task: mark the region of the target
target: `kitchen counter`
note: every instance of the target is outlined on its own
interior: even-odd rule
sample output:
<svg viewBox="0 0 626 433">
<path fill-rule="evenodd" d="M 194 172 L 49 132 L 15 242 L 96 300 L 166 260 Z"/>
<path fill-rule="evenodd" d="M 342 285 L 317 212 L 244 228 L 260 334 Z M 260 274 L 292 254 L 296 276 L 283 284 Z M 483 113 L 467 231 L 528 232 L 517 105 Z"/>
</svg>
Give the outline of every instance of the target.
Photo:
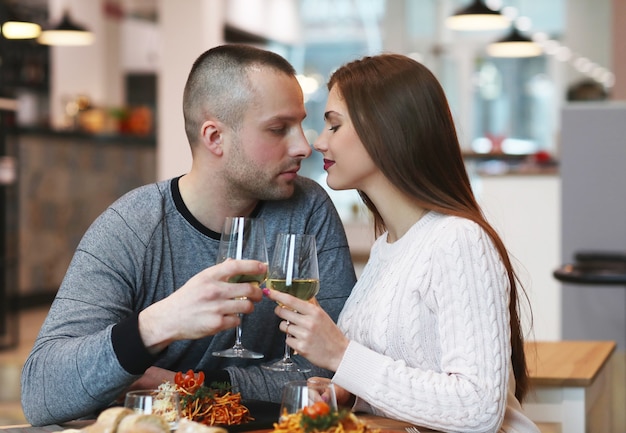
<svg viewBox="0 0 626 433">
<path fill-rule="evenodd" d="M 92 134 L 77 130 L 56 130 L 41 128 L 20 128 L 15 131 L 18 136 L 30 136 L 53 137 L 56 139 L 79 140 L 85 140 L 92 144 L 110 144 L 117 145 L 122 144 L 126 145 L 156 147 L 156 137 L 152 135 L 113 134 Z"/>
<path fill-rule="evenodd" d="M 611 371 L 614 366 L 613 357 L 617 345 L 612 341 L 553 341 L 549 342 L 529 341 L 525 345 L 530 382 L 532 389 L 524 406 L 526 413 L 536 422 L 557 423 L 561 425 L 561 431 L 567 433 L 605 432 L 622 431 L 617 428 L 616 417 L 611 409 L 619 410 L 612 400 L 617 387 Z"/>
</svg>

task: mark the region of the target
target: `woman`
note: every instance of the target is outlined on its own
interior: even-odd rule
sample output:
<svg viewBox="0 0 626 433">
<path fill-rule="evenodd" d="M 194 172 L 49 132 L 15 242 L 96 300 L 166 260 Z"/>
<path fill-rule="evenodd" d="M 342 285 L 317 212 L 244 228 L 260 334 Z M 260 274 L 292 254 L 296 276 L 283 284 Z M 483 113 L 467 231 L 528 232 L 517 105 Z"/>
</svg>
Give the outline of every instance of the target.
<svg viewBox="0 0 626 433">
<path fill-rule="evenodd" d="M 447 100 L 437 80 L 427 68 L 406 56 L 386 54 L 354 61 L 338 69 L 330 78 L 325 118 L 326 127 L 314 145 L 323 154 L 328 186 L 337 190 L 356 188 L 373 215 L 377 238 L 371 250 L 370 259 L 335 325 L 320 307 L 272 290 L 268 296 L 288 307 L 275 309 L 289 345 L 316 365 L 334 371 L 333 382 L 342 389 L 340 400 L 362 410 L 443 431 L 460 432 L 539 432 L 522 411 L 520 403 L 529 387 L 518 310 L 518 295 L 521 290 L 504 245 L 494 229 L 486 221 L 472 193 Z"/>
</svg>

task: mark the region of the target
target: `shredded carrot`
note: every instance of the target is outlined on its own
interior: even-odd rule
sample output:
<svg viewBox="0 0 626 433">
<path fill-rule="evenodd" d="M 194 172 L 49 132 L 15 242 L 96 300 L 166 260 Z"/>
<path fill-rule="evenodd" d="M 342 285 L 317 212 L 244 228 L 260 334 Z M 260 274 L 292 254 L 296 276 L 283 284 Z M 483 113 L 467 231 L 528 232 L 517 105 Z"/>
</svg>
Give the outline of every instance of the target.
<svg viewBox="0 0 626 433">
<path fill-rule="evenodd" d="M 185 380 L 185 384 L 178 380 L 175 387 L 180 396 L 181 408 L 182 416 L 196 422 L 211 426 L 217 425 L 226 426 L 243 424 L 254 420 L 248 409 L 242 402 L 241 394 L 223 390 L 215 389 L 204 386 L 202 382 L 204 378 L 203 375 L 200 383 L 192 380 Z M 193 379 L 193 371 L 186 374 L 191 374 Z M 192 384 L 186 387 L 187 383 Z"/>
<path fill-rule="evenodd" d="M 322 433 L 380 433 L 380 429 L 371 429 L 363 422 L 359 420 L 355 415 L 350 413 L 346 418 L 338 422 L 338 424 L 327 429 Z M 299 411 L 294 414 L 283 414 L 279 422 L 274 424 L 274 428 L 272 433 L 308 433 L 302 426 L 302 411 Z"/>
</svg>

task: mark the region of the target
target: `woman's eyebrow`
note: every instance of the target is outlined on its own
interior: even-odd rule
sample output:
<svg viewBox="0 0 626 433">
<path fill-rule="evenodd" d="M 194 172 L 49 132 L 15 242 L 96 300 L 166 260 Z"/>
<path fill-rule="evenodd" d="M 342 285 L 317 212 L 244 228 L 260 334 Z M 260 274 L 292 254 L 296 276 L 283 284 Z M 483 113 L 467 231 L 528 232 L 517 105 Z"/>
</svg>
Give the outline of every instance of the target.
<svg viewBox="0 0 626 433">
<path fill-rule="evenodd" d="M 332 110 L 331 110 L 324 112 L 324 119 L 328 120 L 327 119 L 331 116 L 334 115 L 338 116 L 339 114 L 336 112 Z"/>
</svg>

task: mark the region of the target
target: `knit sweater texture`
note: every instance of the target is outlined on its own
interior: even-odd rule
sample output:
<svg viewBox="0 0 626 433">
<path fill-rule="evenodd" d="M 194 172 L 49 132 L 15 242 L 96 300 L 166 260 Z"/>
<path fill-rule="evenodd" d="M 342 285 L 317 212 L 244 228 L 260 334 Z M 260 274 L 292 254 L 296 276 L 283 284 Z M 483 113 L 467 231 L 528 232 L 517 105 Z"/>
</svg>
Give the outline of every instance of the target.
<svg viewBox="0 0 626 433">
<path fill-rule="evenodd" d="M 358 396 L 354 409 L 403 420 L 445 432 L 538 432 L 537 428 L 523 413 L 514 395 L 514 378 L 512 373 L 509 316 L 509 284 L 505 268 L 490 238 L 477 224 L 469 220 L 440 214 L 431 211 L 413 225 L 402 238 L 392 243 L 387 243 L 387 232 L 380 236 L 373 245 L 370 257 L 340 316 L 338 324 L 351 341 L 333 381 Z"/>
<path fill-rule="evenodd" d="M 128 193 L 113 204 L 91 225 L 78 246 L 69 268 L 22 372 L 22 405 L 28 421 L 34 425 L 53 424 L 83 417 L 90 417 L 109 405 L 151 365 L 175 371 L 205 371 L 210 378 L 220 371 L 245 398 L 279 402 L 285 381 L 305 378 L 301 373 L 276 373 L 261 369 L 260 364 L 282 357 L 286 335 L 278 329 L 280 320 L 274 313 L 275 303 L 266 298 L 255 305 L 255 311 L 243 318 L 243 342 L 246 347 L 264 354 L 266 359 L 250 360 L 214 357 L 211 352 L 231 347 L 234 341 L 234 329 L 197 340 L 176 341 L 156 356 L 152 356 L 143 345 L 138 330 L 138 313 L 150 305 L 170 295 L 194 275 L 215 263 L 220 235 L 209 230 L 191 215 L 181 198 L 177 178 L 141 187 Z M 336 320 L 356 280 L 342 223 L 326 192 L 315 181 L 298 177 L 294 195 L 288 200 L 260 202 L 252 215 L 264 219 L 269 258 L 273 252 L 277 232 L 315 234 L 321 281 L 317 298 L 321 306 Z M 314 367 L 309 375 L 330 376 L 330 372 Z"/>
</svg>

